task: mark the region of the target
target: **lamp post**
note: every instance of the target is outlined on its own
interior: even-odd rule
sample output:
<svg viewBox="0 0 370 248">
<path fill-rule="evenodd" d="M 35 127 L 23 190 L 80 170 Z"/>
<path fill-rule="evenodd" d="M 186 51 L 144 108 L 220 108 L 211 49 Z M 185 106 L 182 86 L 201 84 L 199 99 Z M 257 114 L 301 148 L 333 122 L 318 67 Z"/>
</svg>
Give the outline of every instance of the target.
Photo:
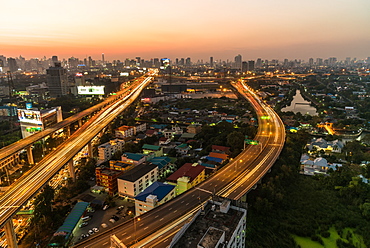
<svg viewBox="0 0 370 248">
<path fill-rule="evenodd" d="M 134 217 L 134 227 L 135 235 L 135 239 L 134 243 L 137 243 L 136 226 L 136 222 L 142 220 L 139 218 Z"/>
</svg>

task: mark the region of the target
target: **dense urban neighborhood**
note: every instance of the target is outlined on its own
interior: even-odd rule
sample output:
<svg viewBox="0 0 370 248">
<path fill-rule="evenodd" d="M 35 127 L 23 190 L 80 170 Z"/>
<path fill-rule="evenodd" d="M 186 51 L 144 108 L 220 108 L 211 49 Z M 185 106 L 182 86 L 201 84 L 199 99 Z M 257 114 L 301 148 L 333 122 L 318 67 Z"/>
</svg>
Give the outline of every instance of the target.
<svg viewBox="0 0 370 248">
<path fill-rule="evenodd" d="M 263 148 L 257 139 L 262 119 L 272 126 L 272 115 L 259 116 L 252 101 L 246 99 L 237 87 L 242 84 L 263 104 L 272 109 L 280 116 L 285 130 L 285 145 L 271 169 L 239 200 L 229 199 L 210 191 L 213 198 L 202 205 L 199 199 L 200 210 L 167 241 L 170 247 L 210 247 L 213 238 L 224 244 L 236 243 L 240 247 L 370 247 L 370 71 L 369 62 L 353 60 L 337 61 L 333 59 L 312 61 L 256 61 L 225 63 L 196 63 L 155 59 L 151 61 L 137 60 L 116 61 L 112 63 L 85 61 L 84 66 L 74 59 L 60 61 L 54 58 L 41 62 L 18 60 L 25 69 L 10 70 L 16 60 L 8 60 L 9 73 L 0 74 L 0 92 L 2 96 L 0 111 L 0 153 L 52 129 L 48 134 L 0 160 L 0 188 L 2 196 L 6 194 L 55 152 L 66 147 L 65 143 L 77 136 L 113 104 L 144 85 L 139 96 L 128 104 L 91 138 L 87 136 L 83 148 L 74 153 L 68 163 L 60 164 L 53 177 L 10 218 L 17 247 L 77 247 L 87 241 L 124 223 L 133 223 L 134 232 L 130 246 L 139 241 L 138 231 L 147 227 L 140 225 L 141 216 L 163 205 L 168 206 L 171 202 L 234 165 L 235 174 L 241 172 L 240 166 L 246 162 L 239 157 L 250 147 Z M 7 247 L 6 238 L 12 237 L 6 227 L 1 230 L 0 247 Z M 58 80 L 65 83 L 56 87 Z"/>
</svg>

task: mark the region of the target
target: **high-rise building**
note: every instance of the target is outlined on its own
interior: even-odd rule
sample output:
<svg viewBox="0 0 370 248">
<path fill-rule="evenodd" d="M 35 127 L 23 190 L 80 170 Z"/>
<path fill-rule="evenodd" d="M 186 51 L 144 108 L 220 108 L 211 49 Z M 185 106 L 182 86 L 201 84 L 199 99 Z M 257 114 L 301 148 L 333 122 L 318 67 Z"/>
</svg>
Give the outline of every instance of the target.
<svg viewBox="0 0 370 248">
<path fill-rule="evenodd" d="M 189 56 L 187 59 L 186 57 L 185 65 L 190 66 L 191 64 L 191 59 Z"/>
<path fill-rule="evenodd" d="M 105 64 L 105 60 L 104 53 L 102 53 L 102 64 L 104 65 Z"/>
<path fill-rule="evenodd" d="M 239 70 L 241 70 L 242 66 L 242 57 L 239 53 L 239 55 L 235 56 L 234 63 L 235 61 L 235 68 Z"/>
<path fill-rule="evenodd" d="M 53 57 L 52 55 L 52 61 L 53 63 L 58 62 L 58 57 L 54 55 Z"/>
<path fill-rule="evenodd" d="M 7 59 L 9 70 L 12 72 L 14 72 L 18 70 L 18 65 L 17 67 L 16 59 L 14 58 L 9 58 Z"/>
<path fill-rule="evenodd" d="M 69 84 L 67 74 L 67 70 L 62 67 L 60 62 L 56 62 L 54 67 L 49 67 L 49 69 L 47 69 L 47 82 L 49 89 L 49 95 L 52 97 L 59 97 L 57 96 L 67 95 L 69 92 Z"/>
<path fill-rule="evenodd" d="M 242 63 L 241 72 L 246 73 L 244 72 L 248 71 L 248 62 L 247 61 L 243 61 Z"/>
<path fill-rule="evenodd" d="M 258 58 L 256 64 L 256 68 L 261 68 L 262 64 L 262 59 L 260 58 Z"/>
<path fill-rule="evenodd" d="M 141 61 L 141 57 L 136 57 L 136 64 L 139 65 L 140 65 Z"/>
<path fill-rule="evenodd" d="M 255 61 L 254 60 L 250 60 L 249 62 L 248 60 L 248 71 L 254 71 L 255 67 Z"/>
<path fill-rule="evenodd" d="M 314 61 L 313 58 L 309 58 L 309 65 L 310 67 L 313 66 Z"/>
<path fill-rule="evenodd" d="M 316 65 L 318 66 L 322 66 L 323 64 L 323 59 L 321 58 L 316 58 Z"/>
<path fill-rule="evenodd" d="M 210 67 L 214 67 L 213 66 L 214 61 L 213 63 L 213 57 L 210 57 Z"/>
</svg>

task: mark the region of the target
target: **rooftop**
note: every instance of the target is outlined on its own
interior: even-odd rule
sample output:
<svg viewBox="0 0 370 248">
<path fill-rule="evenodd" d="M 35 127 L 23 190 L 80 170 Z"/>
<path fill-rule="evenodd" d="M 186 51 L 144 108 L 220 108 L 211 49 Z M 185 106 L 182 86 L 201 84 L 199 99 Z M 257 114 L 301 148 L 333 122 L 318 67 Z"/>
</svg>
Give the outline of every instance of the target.
<svg viewBox="0 0 370 248">
<path fill-rule="evenodd" d="M 197 248 L 197 246 L 201 241 L 202 247 L 216 247 L 211 245 L 217 243 L 218 239 L 216 238 L 221 238 L 220 234 L 224 232 L 225 236 L 225 240 L 229 241 L 238 224 L 240 220 L 243 216 L 246 210 L 242 208 L 238 211 L 237 208 L 232 207 L 225 213 L 220 212 L 220 207 L 218 202 L 214 208 L 211 200 L 206 205 L 204 209 L 204 215 L 200 214 L 196 218 L 190 226 L 176 243 L 173 247 L 176 248 Z M 212 229 L 210 233 L 208 230 Z"/>
<path fill-rule="evenodd" d="M 160 146 L 145 144 L 142 146 L 142 149 L 149 150 L 157 151 L 161 149 L 161 148 Z"/>
<path fill-rule="evenodd" d="M 155 182 L 152 184 L 142 192 L 135 197 L 135 199 L 141 201 L 145 202 L 148 195 L 153 195 L 157 196 L 158 201 L 161 201 L 166 195 L 172 191 L 175 187 L 174 185 L 166 184 L 165 184 L 161 182 Z"/>
<path fill-rule="evenodd" d="M 154 169 L 157 168 L 157 165 L 149 163 L 143 163 L 141 164 L 136 166 L 130 170 L 124 173 L 123 175 L 119 176 L 119 179 L 131 182 L 135 182 L 136 181 Z"/>
<path fill-rule="evenodd" d="M 177 181 L 178 178 L 183 177 L 185 176 L 190 178 L 190 180 L 189 182 L 193 181 L 204 169 L 205 171 L 205 167 L 199 164 L 195 163 L 195 164 L 190 163 L 186 163 L 166 179 L 169 181 L 173 181 L 173 182 Z"/>
</svg>

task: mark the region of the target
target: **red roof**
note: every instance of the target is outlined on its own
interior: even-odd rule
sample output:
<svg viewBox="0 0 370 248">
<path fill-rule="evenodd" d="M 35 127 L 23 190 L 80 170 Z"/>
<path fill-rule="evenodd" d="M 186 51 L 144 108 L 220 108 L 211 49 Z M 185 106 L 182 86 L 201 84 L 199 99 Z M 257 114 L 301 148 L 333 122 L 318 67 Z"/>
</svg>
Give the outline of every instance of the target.
<svg viewBox="0 0 370 248">
<path fill-rule="evenodd" d="M 153 135 L 155 132 L 155 130 L 152 130 L 150 129 L 146 131 L 146 134 Z"/>
<path fill-rule="evenodd" d="M 224 151 L 225 152 L 229 151 L 230 147 L 220 146 L 216 145 L 212 145 L 212 150 Z"/>
<path fill-rule="evenodd" d="M 189 177 L 191 183 L 204 169 L 205 171 L 205 167 L 199 164 L 198 164 L 195 166 L 194 167 L 192 163 L 186 163 L 176 171 L 166 179 L 169 181 L 171 181 L 176 182 L 178 178 L 185 176 Z"/>
<path fill-rule="evenodd" d="M 161 141 L 167 141 L 169 139 L 165 137 L 162 137 L 158 140 Z"/>
<path fill-rule="evenodd" d="M 221 158 L 221 159 L 225 160 L 229 157 L 228 156 L 227 154 L 212 152 L 210 152 L 209 155 L 211 157 L 217 158 Z"/>
</svg>

